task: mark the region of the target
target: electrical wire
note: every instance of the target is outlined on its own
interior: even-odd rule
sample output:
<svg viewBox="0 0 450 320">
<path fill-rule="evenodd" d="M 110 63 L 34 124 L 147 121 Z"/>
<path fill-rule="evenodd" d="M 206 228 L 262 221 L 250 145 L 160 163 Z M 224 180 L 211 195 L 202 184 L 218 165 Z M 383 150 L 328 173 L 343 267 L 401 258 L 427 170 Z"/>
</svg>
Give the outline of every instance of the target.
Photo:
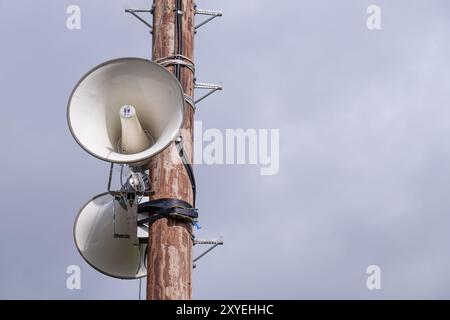
<svg viewBox="0 0 450 320">
<path fill-rule="evenodd" d="M 182 2 L 181 0 L 177 0 L 176 3 L 176 8 L 175 15 L 176 13 L 175 24 L 176 24 L 175 31 L 176 33 L 175 54 L 181 55 L 183 54 L 182 41 L 183 34 L 182 33 L 182 17 L 183 13 L 182 6 Z M 176 66 L 176 77 L 180 82 L 181 80 L 181 67 L 178 63 Z"/>
<path fill-rule="evenodd" d="M 174 37 L 175 41 L 174 46 L 174 54 L 183 56 L 183 19 L 184 13 L 182 0 L 176 0 L 175 5 L 175 26 L 174 30 L 175 34 Z M 179 154 L 183 161 L 186 170 L 190 180 L 192 188 L 193 202 L 193 207 L 195 207 L 196 197 L 196 184 L 195 179 L 192 168 L 187 159 L 183 151 L 180 151 Z M 175 75 L 177 79 L 181 82 L 181 74 L 182 66 L 179 64 L 175 64 Z M 163 15 L 161 14 L 156 24 L 154 24 L 154 29 L 160 28 L 161 21 Z M 154 40 L 154 43 L 158 43 L 160 32 L 156 32 Z M 158 46 L 154 44 L 153 50 L 153 58 L 155 57 L 156 49 Z M 165 12 L 167 8 L 167 2 L 163 2 L 164 6 L 162 11 Z"/>
<path fill-rule="evenodd" d="M 141 282 L 142 278 L 139 278 L 139 300 L 141 300 Z"/>
<path fill-rule="evenodd" d="M 183 35 L 182 20 L 184 13 L 182 4 L 182 0 L 176 0 L 176 16 L 175 23 L 176 41 L 175 46 L 176 54 L 183 56 Z M 193 207 L 195 207 L 196 197 L 196 184 L 194 174 L 191 166 L 183 151 L 182 146 L 179 152 L 180 156 L 182 159 L 191 183 L 192 188 L 193 200 Z M 182 67 L 180 64 L 176 64 L 176 75 L 177 79 L 181 82 L 181 73 Z"/>
</svg>

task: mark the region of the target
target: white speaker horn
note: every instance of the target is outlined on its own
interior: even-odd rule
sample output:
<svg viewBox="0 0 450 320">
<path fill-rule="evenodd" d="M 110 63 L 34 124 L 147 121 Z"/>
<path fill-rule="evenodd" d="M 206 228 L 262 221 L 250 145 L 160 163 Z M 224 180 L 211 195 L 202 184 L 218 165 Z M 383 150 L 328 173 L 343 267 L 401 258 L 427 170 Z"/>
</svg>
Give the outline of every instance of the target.
<svg viewBox="0 0 450 320">
<path fill-rule="evenodd" d="M 146 244 L 137 244 L 133 241 L 133 237 L 125 237 L 130 231 L 129 219 L 130 213 L 124 209 L 114 197 L 108 193 L 102 193 L 93 198 L 84 205 L 79 212 L 74 225 L 74 238 L 77 249 L 86 262 L 95 269 L 104 274 L 113 277 L 123 279 L 136 279 L 146 276 L 147 272 L 145 264 L 145 258 Z"/>
<path fill-rule="evenodd" d="M 167 147 L 178 135 L 184 119 L 184 93 L 178 80 L 168 71 L 163 67 L 153 62 L 139 58 L 122 58 L 105 62 L 89 71 L 76 85 L 69 99 L 67 110 L 68 125 L 73 136 L 79 145 L 90 154 L 98 158 L 109 162 L 133 165 L 141 165 L 146 163 L 149 158 L 157 154 Z"/>
</svg>

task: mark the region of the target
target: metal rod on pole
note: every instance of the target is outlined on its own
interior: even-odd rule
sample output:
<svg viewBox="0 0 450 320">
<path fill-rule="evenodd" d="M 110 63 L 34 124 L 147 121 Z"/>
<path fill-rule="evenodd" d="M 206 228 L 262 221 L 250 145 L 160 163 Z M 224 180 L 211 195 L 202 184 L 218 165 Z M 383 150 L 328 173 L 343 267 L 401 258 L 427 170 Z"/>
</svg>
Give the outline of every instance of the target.
<svg viewBox="0 0 450 320">
<path fill-rule="evenodd" d="M 137 14 L 136 12 L 148 12 L 146 11 L 142 11 L 132 10 L 126 9 L 128 10 L 124 11 L 131 14 L 143 23 L 150 28 L 151 31 L 153 27 L 153 26 L 146 21 Z"/>
<path fill-rule="evenodd" d="M 217 243 L 215 244 L 209 248 L 204 252 L 198 256 L 198 257 L 194 259 L 194 262 L 196 262 L 204 256 L 211 251 L 216 247 L 221 244 Z"/>
</svg>

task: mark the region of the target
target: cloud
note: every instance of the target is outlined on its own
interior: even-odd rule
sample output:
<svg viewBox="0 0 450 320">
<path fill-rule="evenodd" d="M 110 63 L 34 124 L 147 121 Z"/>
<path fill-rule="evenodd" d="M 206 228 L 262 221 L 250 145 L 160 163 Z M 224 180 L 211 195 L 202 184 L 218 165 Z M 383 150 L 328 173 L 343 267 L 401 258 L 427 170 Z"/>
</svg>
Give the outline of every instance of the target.
<svg viewBox="0 0 450 320">
<path fill-rule="evenodd" d="M 223 81 L 225 90 L 199 104 L 196 116 L 206 128 L 280 128 L 280 173 L 275 176 L 260 176 L 256 166 L 197 166 L 198 196 L 202 228 L 199 237 L 224 236 L 225 244 L 203 258 L 194 271 L 194 298 L 449 298 L 448 214 L 449 202 L 446 192 L 450 179 L 448 168 L 450 149 L 444 138 L 450 134 L 448 103 L 449 75 L 449 3 L 445 1 L 377 1 L 382 11 L 382 30 L 370 32 L 366 27 L 366 9 L 370 1 L 285 1 L 282 6 L 268 1 L 235 1 L 199 2 L 199 7 L 223 10 L 225 16 L 198 30 L 196 41 L 196 64 L 199 81 Z M 150 39 L 145 26 L 123 13 L 123 4 L 103 1 L 78 1 L 82 11 L 82 29 L 78 32 L 65 29 L 66 2 L 50 7 L 30 1 L 18 1 L 24 8 L 20 17 L 0 10 L 0 21 L 9 28 L 0 28 L 0 37 L 7 42 L 0 65 L 0 98 L 4 106 L 0 120 L 3 178 L 0 188 L 2 203 L 2 222 L 0 226 L 0 298 L 136 299 L 139 283 L 110 279 L 91 269 L 78 254 L 72 240 L 72 225 L 78 209 L 92 196 L 105 191 L 108 165 L 89 156 L 75 144 L 67 128 L 65 113 L 67 99 L 74 84 L 89 69 L 103 60 L 123 56 L 150 56 Z M 82 273 L 82 291 L 70 291 L 65 288 L 66 266 L 80 264 Z M 380 265 L 382 272 L 382 291 L 375 292 L 366 289 L 366 267 L 372 264 Z M 148 1 L 133 1 L 130 6 L 148 6 Z"/>
</svg>

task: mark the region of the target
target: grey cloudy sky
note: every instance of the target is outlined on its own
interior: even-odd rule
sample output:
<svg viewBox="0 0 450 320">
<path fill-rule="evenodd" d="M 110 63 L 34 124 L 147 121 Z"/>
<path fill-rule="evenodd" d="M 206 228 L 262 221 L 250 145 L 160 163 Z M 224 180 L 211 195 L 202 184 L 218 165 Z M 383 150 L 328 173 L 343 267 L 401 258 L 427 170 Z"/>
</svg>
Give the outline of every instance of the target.
<svg viewBox="0 0 450 320">
<path fill-rule="evenodd" d="M 199 237 L 224 236 L 225 244 L 200 261 L 194 272 L 194 298 L 450 298 L 450 199 L 448 195 L 450 150 L 448 139 L 450 132 L 450 3 L 446 0 L 347 0 L 283 1 L 249 0 L 243 1 L 198 1 L 198 7 L 223 10 L 224 16 L 199 30 L 196 39 L 197 78 L 201 81 L 222 81 L 226 89 L 198 105 L 196 119 L 203 121 L 204 128 L 280 128 L 280 172 L 274 176 L 260 176 L 258 166 L 197 166 L 198 198 L 202 227 Z M 105 191 L 108 164 L 89 156 L 73 141 L 66 124 L 66 103 L 74 84 L 87 70 L 106 60 L 126 56 L 150 57 L 151 40 L 145 26 L 123 12 L 126 6 L 149 7 L 152 1 L 114 1 L 98 0 L 50 1 L 0 0 L 0 99 L 3 111 L 0 117 L 2 182 L 0 186 L 1 212 L 0 235 L 0 298 L 115 299 L 137 299 L 139 282 L 111 279 L 91 269 L 78 254 L 72 239 L 72 226 L 78 210 L 91 196 Z M 380 265 L 382 272 L 382 291 L 369 291 L 366 287 L 366 267 L 372 264 Z M 78 264 L 82 271 L 82 290 L 66 290 L 66 266 Z M 81 30 L 71 31 L 66 28 L 66 7 L 71 4 L 80 5 L 82 12 Z M 380 5 L 382 12 L 382 31 L 368 31 L 366 8 L 372 4 Z"/>
</svg>

